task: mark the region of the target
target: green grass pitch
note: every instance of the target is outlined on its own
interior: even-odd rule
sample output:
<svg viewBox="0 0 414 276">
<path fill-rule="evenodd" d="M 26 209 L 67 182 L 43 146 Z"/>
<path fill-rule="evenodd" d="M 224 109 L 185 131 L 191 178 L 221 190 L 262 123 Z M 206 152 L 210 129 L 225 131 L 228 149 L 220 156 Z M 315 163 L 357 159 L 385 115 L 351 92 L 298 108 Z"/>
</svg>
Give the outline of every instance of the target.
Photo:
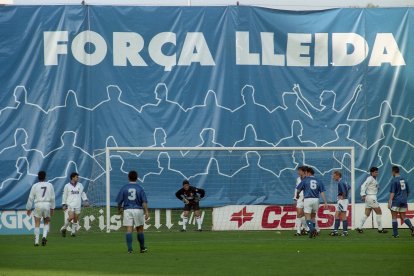
<svg viewBox="0 0 414 276">
<path fill-rule="evenodd" d="M 414 267 L 414 237 L 411 237 L 407 229 L 400 229 L 400 239 L 393 239 L 390 234 L 379 234 L 374 230 L 367 230 L 361 235 L 352 230 L 348 237 L 329 237 L 329 231 L 322 231 L 321 235 L 315 239 L 310 239 L 306 236 L 294 237 L 292 231 L 263 231 L 217 232 L 208 231 L 198 232 L 192 230 L 182 233 L 177 231 L 167 232 L 146 232 L 146 244 L 149 249 L 148 253 L 127 254 L 124 232 L 107 233 L 92 233 L 80 232 L 74 239 L 69 236 L 64 238 L 54 231 L 49 235 L 47 246 L 34 247 L 32 235 L 16 236 L 0 236 L 0 275 L 209 275 L 378 275 L 411 275 Z M 134 250 L 139 248 L 134 234 Z"/>
</svg>

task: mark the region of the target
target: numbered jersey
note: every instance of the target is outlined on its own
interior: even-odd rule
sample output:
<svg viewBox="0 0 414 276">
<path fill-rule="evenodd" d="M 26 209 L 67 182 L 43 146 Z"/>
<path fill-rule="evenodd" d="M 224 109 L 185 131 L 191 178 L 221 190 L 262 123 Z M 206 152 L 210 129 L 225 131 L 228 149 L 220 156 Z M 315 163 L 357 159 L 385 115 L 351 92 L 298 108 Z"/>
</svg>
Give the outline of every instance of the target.
<svg viewBox="0 0 414 276">
<path fill-rule="evenodd" d="M 138 184 L 134 183 L 130 183 L 128 184 L 123 186 L 119 192 L 117 197 L 116 199 L 118 206 L 122 206 L 125 209 L 141 209 L 143 208 L 142 204 L 147 202 L 147 200 L 145 192 L 142 186 Z"/>
<path fill-rule="evenodd" d="M 304 198 L 319 198 L 319 194 L 325 191 L 325 188 L 323 183 L 318 179 L 313 176 L 310 176 L 305 178 L 300 182 L 296 188 L 297 190 L 305 192 L 304 193 Z"/>
<path fill-rule="evenodd" d="M 397 176 L 392 179 L 390 186 L 390 193 L 394 193 L 394 197 L 392 202 L 392 206 L 395 207 L 407 207 L 407 200 L 409 192 L 409 188 L 408 184 L 404 178 L 400 176 Z"/>
<path fill-rule="evenodd" d="M 55 196 L 54 189 L 51 183 L 47 182 L 38 182 L 32 186 L 29 197 L 26 207 L 27 210 L 30 210 L 32 207 L 34 201 L 35 205 L 38 203 L 49 203 L 50 205 L 50 209 L 55 209 Z"/>
</svg>

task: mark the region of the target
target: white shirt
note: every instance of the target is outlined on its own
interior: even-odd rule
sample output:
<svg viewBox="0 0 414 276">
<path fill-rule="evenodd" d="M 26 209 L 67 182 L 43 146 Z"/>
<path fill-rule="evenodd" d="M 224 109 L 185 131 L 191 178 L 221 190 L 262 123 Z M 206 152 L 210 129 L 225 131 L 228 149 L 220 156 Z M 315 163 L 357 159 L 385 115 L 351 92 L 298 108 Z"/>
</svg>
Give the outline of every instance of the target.
<svg viewBox="0 0 414 276">
<path fill-rule="evenodd" d="M 37 203 L 49 203 L 50 205 L 50 209 L 55 209 L 55 196 L 54 189 L 52 184 L 48 182 L 39 182 L 35 184 L 31 187 L 31 188 L 28 200 L 26 206 L 26 210 L 30 210 L 32 209 L 33 201 L 35 205 L 35 207 Z"/>
<path fill-rule="evenodd" d="M 369 176 L 361 186 L 361 190 L 360 194 L 361 196 L 372 195 L 377 195 L 378 191 L 378 183 L 376 179 L 373 176 Z"/>
<path fill-rule="evenodd" d="M 304 199 L 303 189 L 299 194 L 299 199 L 296 199 L 297 190 L 296 188 L 298 185 L 302 180 L 299 176 L 296 180 L 295 190 L 294 191 L 295 193 L 293 199 L 299 201 L 303 201 Z"/>
<path fill-rule="evenodd" d="M 62 205 L 65 204 L 73 208 L 81 208 L 82 202 L 83 199 L 84 201 L 88 200 L 85 191 L 84 193 L 84 188 L 82 184 L 78 182 L 74 185 L 71 183 L 66 184 L 63 191 L 62 204 Z"/>
</svg>

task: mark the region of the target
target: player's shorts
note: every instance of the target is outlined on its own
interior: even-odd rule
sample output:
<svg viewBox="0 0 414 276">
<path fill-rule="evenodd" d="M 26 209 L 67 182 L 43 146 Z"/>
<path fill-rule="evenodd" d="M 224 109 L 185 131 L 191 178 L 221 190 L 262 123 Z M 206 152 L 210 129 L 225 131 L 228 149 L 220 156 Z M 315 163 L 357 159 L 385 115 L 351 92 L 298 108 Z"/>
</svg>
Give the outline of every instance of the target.
<svg viewBox="0 0 414 276">
<path fill-rule="evenodd" d="M 50 218 L 50 209 L 51 207 L 50 203 L 44 202 L 39 202 L 35 204 L 35 208 L 33 212 L 33 216 L 39 218 Z"/>
<path fill-rule="evenodd" d="M 349 204 L 349 200 L 347 199 L 342 199 L 337 201 L 336 210 L 338 212 L 346 212 Z"/>
<path fill-rule="evenodd" d="M 370 209 L 377 208 L 379 207 L 379 203 L 378 203 L 376 195 L 367 195 L 365 199 L 365 208 Z"/>
<path fill-rule="evenodd" d="M 301 200 L 297 200 L 296 203 L 296 208 L 303 209 L 304 207 L 304 200 L 303 199 Z"/>
<path fill-rule="evenodd" d="M 304 201 L 304 212 L 307 213 L 317 213 L 319 208 L 319 198 L 305 198 Z"/>
<path fill-rule="evenodd" d="M 72 212 L 78 215 L 81 213 L 81 208 L 71 207 L 73 206 L 68 205 L 68 212 Z"/>
<path fill-rule="evenodd" d="M 145 221 L 145 217 L 143 209 L 125 209 L 123 213 L 123 226 L 134 226 L 136 227 L 144 225 Z"/>
<path fill-rule="evenodd" d="M 197 201 L 198 202 L 192 201 L 190 201 L 189 204 L 185 204 L 184 209 L 184 211 L 190 211 L 192 208 L 194 211 L 199 210 L 200 210 L 199 202 Z"/>
<path fill-rule="evenodd" d="M 407 208 L 405 207 L 392 206 L 391 209 L 391 211 L 403 213 L 407 212 Z"/>
</svg>

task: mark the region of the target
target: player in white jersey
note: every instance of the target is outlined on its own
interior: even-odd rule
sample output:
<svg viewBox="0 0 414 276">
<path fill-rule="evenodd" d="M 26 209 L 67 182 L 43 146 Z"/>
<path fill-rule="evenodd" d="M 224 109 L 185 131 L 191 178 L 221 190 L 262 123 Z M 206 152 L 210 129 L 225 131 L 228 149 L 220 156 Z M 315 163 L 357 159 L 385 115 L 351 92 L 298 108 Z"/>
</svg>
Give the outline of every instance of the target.
<svg viewBox="0 0 414 276">
<path fill-rule="evenodd" d="M 356 229 L 359 233 L 363 233 L 363 226 L 365 222 L 370 215 L 373 209 L 376 214 L 376 219 L 378 227 L 378 233 L 388 233 L 388 230 L 383 229 L 382 224 L 382 213 L 381 209 L 377 200 L 378 187 L 378 183 L 376 179 L 378 175 L 378 167 L 371 167 L 370 171 L 370 175 L 361 186 L 360 194 L 364 202 L 365 200 L 365 214 L 361 220 L 359 225 Z"/>
<path fill-rule="evenodd" d="M 301 236 L 302 234 L 306 234 L 307 231 L 309 231 L 304 214 L 304 199 L 303 192 L 302 190 L 299 194 L 299 198 L 297 200 L 296 196 L 297 192 L 296 186 L 304 179 L 306 175 L 305 166 L 299 166 L 297 170 L 298 176 L 297 181 L 296 179 L 295 191 L 293 199 L 296 203 L 296 209 L 297 213 L 295 223 L 295 227 L 296 231 L 295 236 Z M 304 233 L 301 232 L 304 231 Z"/>
<path fill-rule="evenodd" d="M 42 246 L 45 246 L 47 241 L 47 236 L 49 229 L 50 218 L 55 208 L 55 195 L 53 185 L 50 183 L 45 181 L 46 177 L 46 173 L 43 171 L 38 172 L 38 180 L 40 181 L 32 186 L 30 192 L 26 207 L 27 215 L 30 216 L 32 212 L 32 206 L 34 201 L 34 210 L 33 214 L 35 221 L 35 229 L 34 227 L 35 240 L 34 245 L 39 247 L 39 232 L 40 222 L 43 217 L 44 225 L 42 239 Z"/>
<path fill-rule="evenodd" d="M 79 226 L 78 222 L 80 213 L 81 213 L 82 200 L 85 207 L 89 206 L 88 198 L 84 190 L 84 186 L 78 182 L 79 174 L 73 171 L 70 176 L 70 182 L 65 185 L 63 193 L 62 204 L 62 209 L 68 211 L 68 217 L 65 221 L 65 223 L 60 230 L 64 238 L 66 235 L 66 230 L 68 226 L 72 223 L 71 228 L 71 236 L 75 238 L 75 233 Z"/>
</svg>

